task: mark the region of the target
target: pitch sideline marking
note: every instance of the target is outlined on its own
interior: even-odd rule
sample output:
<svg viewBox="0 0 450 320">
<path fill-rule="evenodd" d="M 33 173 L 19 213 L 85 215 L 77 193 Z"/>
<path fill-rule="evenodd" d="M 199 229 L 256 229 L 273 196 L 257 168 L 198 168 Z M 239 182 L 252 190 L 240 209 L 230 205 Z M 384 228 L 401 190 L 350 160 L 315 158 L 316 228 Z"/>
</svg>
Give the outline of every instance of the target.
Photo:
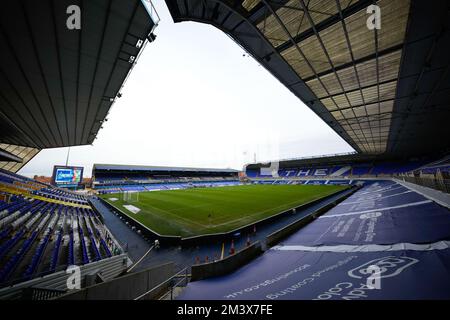
<svg viewBox="0 0 450 320">
<path fill-rule="evenodd" d="M 197 225 L 205 228 L 206 226 L 200 223 L 193 220 L 190 220 L 176 214 L 170 211 L 169 211 L 159 208 L 149 205 L 148 206 L 157 211 L 161 211 L 170 215 L 178 218 L 184 221 L 188 222 L 188 224 L 195 224 Z"/>
<path fill-rule="evenodd" d="M 234 223 L 235 222 L 236 222 L 247 219 L 247 218 L 255 216 L 284 206 L 286 203 L 284 204 L 261 211 L 259 211 L 250 215 L 247 215 L 244 217 L 228 221 L 220 224 L 216 224 L 215 226 L 220 226 Z M 310 202 L 313 201 L 320 199 L 329 195 L 328 193 L 327 195 L 326 195 L 310 200 Z M 288 203 L 286 204 L 292 204 L 298 202 L 298 200 L 296 200 Z M 286 211 L 294 209 L 295 208 L 290 207 L 286 209 Z"/>
<path fill-rule="evenodd" d="M 217 224 L 216 226 L 226 225 L 227 224 L 237 222 L 241 220 L 244 220 L 249 217 L 252 217 L 259 214 L 267 212 L 271 210 L 276 209 L 282 207 L 287 204 L 293 204 L 297 202 L 297 201 L 298 200 L 286 203 L 285 203 L 281 205 L 274 207 L 261 211 L 255 213 L 244 217 L 229 221 L 221 224 Z M 328 194 L 325 194 L 321 196 L 310 200 L 309 202 L 315 201 L 319 199 L 323 198 L 332 194 L 332 193 Z M 295 208 L 289 207 L 284 211 L 288 211 L 293 209 Z M 298 204 L 301 205 L 303 204 Z"/>
<path fill-rule="evenodd" d="M 201 227 L 205 229 L 216 228 L 216 227 L 235 223 L 249 218 L 278 208 L 283 207 L 287 204 L 289 205 L 299 202 L 296 199 L 295 201 L 284 203 L 278 206 L 269 208 L 265 210 L 256 212 L 252 214 L 236 219 L 228 221 L 218 224 L 214 224 L 213 226 L 207 225 L 202 224 L 198 222 L 184 218 L 172 212 L 172 210 L 178 210 L 182 208 L 182 207 L 175 208 L 170 210 L 170 211 L 156 207 L 147 204 L 145 205 L 149 207 L 156 211 L 159 211 L 180 219 L 186 222 L 190 225 L 194 224 Z M 331 194 L 325 194 L 321 196 L 310 200 L 309 202 L 317 200 L 325 197 Z M 294 209 L 295 208 L 289 207 L 286 211 Z"/>
</svg>

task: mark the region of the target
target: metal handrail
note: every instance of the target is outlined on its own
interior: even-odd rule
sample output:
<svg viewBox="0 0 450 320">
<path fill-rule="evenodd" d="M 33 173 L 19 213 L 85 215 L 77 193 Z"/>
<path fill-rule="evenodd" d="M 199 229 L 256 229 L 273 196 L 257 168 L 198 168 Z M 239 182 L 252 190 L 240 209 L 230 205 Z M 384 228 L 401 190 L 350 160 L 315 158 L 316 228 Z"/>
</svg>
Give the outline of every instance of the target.
<svg viewBox="0 0 450 320">
<path fill-rule="evenodd" d="M 450 193 L 450 179 L 441 179 L 422 177 L 410 177 L 406 176 L 404 177 L 399 177 L 402 179 L 407 182 L 409 182 L 422 186 L 427 187 L 447 193 Z"/>
<path fill-rule="evenodd" d="M 127 273 L 131 272 L 139 263 L 143 261 L 148 254 L 154 249 L 155 245 L 152 245 L 146 253 L 135 263 L 131 266 L 130 266 L 126 272 Z"/>
<path fill-rule="evenodd" d="M 186 267 L 160 284 L 146 292 L 133 299 L 134 300 L 140 300 L 142 299 L 146 296 L 162 288 L 166 285 L 170 283 L 173 279 L 177 278 L 182 275 L 185 277 L 181 280 L 186 280 L 186 283 L 189 275 L 188 272 L 189 267 Z M 173 292 L 173 286 L 174 288 L 173 284 L 170 288 L 169 292 Z M 182 282 L 181 281 L 180 279 L 180 281 L 175 284 L 177 285 Z M 166 296 L 168 292 L 166 292 L 162 297 Z"/>
<path fill-rule="evenodd" d="M 173 289 L 179 286 L 182 282 L 186 282 L 187 285 L 187 273 L 186 271 L 186 275 L 183 277 L 177 282 L 170 287 L 170 290 L 160 297 L 158 300 L 164 300 L 170 293 L 170 300 L 173 300 Z"/>
</svg>

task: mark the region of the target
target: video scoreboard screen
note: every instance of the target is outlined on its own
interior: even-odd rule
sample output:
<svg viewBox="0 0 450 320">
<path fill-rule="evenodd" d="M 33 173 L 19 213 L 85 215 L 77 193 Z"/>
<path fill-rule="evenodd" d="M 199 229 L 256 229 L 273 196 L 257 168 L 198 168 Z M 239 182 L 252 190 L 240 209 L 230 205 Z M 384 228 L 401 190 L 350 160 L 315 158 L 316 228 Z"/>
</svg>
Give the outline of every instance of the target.
<svg viewBox="0 0 450 320">
<path fill-rule="evenodd" d="M 52 184 L 58 187 L 75 188 L 79 186 L 82 181 L 83 175 L 83 167 L 78 167 L 58 166 L 54 166 L 53 174 L 52 179 Z"/>
</svg>

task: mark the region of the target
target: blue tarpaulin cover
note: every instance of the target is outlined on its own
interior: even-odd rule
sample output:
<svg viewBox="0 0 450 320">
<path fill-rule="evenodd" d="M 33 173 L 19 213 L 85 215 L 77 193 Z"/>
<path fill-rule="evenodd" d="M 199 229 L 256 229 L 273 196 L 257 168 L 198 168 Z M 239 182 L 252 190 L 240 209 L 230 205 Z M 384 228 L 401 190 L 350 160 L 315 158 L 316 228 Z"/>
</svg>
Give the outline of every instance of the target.
<svg viewBox="0 0 450 320">
<path fill-rule="evenodd" d="M 450 211 L 427 198 L 397 183 L 389 181 L 381 181 L 364 187 L 343 202 L 252 262 L 229 275 L 189 283 L 188 287 L 180 294 L 179 299 L 315 299 L 324 300 L 337 299 L 350 300 L 373 299 L 450 299 L 450 234 Z"/>
</svg>

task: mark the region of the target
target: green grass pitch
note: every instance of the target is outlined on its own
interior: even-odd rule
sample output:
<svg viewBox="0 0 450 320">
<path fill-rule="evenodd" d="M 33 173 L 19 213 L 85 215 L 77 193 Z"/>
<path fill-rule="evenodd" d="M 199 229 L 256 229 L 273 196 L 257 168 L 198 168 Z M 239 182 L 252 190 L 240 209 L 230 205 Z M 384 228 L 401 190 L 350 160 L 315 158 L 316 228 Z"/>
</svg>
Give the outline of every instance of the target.
<svg viewBox="0 0 450 320">
<path fill-rule="evenodd" d="M 103 199 L 156 232 L 165 235 L 175 235 L 184 237 L 230 231 L 237 228 L 281 212 L 305 203 L 325 196 L 345 188 L 344 186 L 325 185 L 243 185 L 239 186 L 208 188 L 197 188 L 178 190 L 146 192 L 140 192 L 138 202 L 134 201 L 124 202 L 122 194 L 112 194 L 102 195 Z M 122 206 L 129 204 L 142 210 L 135 214 Z M 117 199 L 113 202 L 110 198 Z"/>
</svg>

